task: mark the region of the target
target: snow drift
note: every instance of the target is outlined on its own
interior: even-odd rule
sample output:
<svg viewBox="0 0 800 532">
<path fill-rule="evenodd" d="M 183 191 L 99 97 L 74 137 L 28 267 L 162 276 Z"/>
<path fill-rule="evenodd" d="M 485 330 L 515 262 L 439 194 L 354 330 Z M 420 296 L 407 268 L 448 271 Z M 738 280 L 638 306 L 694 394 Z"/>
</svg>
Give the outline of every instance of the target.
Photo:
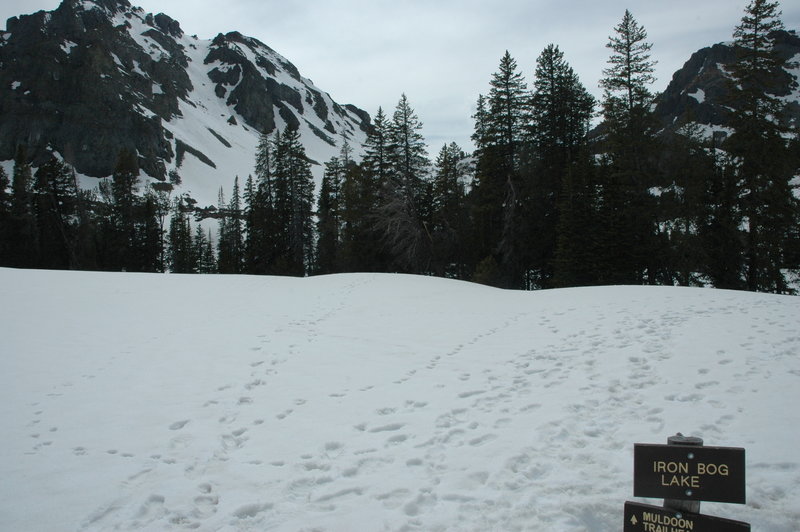
<svg viewBox="0 0 800 532">
<path fill-rule="evenodd" d="M 755 531 L 790 532 L 800 523 L 797 403 L 800 399 L 800 298 L 704 289 L 637 287 L 600 287 L 523 293 L 431 278 L 370 274 L 293 278 L 28 271 L 1 269 L 0 419 L 4 432 L 0 469 L 0 521 L 7 530 L 328 530 L 535 530 L 604 532 L 621 529 L 624 500 L 632 500 L 632 443 L 662 443 L 675 432 L 704 437 L 706 445 L 741 446 L 747 449 L 747 506 L 702 503 L 703 512 L 751 522 Z"/>
</svg>

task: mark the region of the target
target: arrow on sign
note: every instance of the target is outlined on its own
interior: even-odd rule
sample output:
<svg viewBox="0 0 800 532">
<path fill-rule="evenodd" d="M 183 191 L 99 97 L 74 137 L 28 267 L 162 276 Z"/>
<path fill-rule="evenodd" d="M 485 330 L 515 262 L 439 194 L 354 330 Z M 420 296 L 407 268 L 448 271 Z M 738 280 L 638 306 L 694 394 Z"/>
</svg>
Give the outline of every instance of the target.
<svg viewBox="0 0 800 532">
<path fill-rule="evenodd" d="M 631 524 L 635 526 L 638 522 L 638 521 L 635 515 L 634 514 L 631 518 Z"/>
</svg>

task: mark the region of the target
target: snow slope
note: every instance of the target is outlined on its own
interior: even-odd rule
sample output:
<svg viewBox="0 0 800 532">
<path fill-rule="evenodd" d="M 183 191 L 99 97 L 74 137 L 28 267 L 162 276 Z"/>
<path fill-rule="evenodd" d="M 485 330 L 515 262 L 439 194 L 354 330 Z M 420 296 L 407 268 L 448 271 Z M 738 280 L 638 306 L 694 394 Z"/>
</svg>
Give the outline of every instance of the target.
<svg viewBox="0 0 800 532">
<path fill-rule="evenodd" d="M 703 437 L 707 444 L 747 448 L 747 505 L 702 504 L 705 513 L 748 521 L 760 532 L 795 532 L 800 522 L 800 414 L 800 298 L 704 289 L 656 287 L 605 287 L 517 293 L 433 278 L 364 274 L 295 278 L 30 271 L 1 269 L 0 420 L 4 431 L 0 463 L 0 529 L 17 531 L 182 530 L 226 531 L 531 530 L 604 532 L 621 529 L 623 502 L 632 499 L 632 451 L 634 442 L 661 443 L 676 432 Z"/>
</svg>

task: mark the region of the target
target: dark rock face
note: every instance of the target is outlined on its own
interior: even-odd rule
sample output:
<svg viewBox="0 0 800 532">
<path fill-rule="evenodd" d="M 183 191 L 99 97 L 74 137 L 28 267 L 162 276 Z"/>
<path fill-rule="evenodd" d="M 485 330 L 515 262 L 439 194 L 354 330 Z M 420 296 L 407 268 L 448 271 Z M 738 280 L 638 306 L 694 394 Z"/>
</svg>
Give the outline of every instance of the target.
<svg viewBox="0 0 800 532">
<path fill-rule="evenodd" d="M 212 42 L 187 39 L 178 22 L 163 14 L 146 14 L 125 0 L 64 0 L 56 10 L 8 19 L 5 33 L 0 33 L 0 161 L 13 158 L 18 145 L 25 145 L 34 165 L 42 164 L 53 150 L 58 152 L 81 173 L 95 177 L 111 175 L 119 153 L 125 149 L 138 154 L 140 168 L 152 177 L 164 180 L 174 159 L 192 150 L 165 129 L 164 123 L 181 116 L 181 104 L 193 105 L 195 85 L 211 83 L 217 97 L 225 101 L 247 126 L 256 131 L 272 132 L 276 126 L 276 111 L 284 124 L 297 127 L 302 119 L 309 119 L 312 132 L 330 144 L 339 133 L 330 121 L 331 113 L 339 113 L 338 125 L 367 131 L 370 126 L 369 115 L 352 106 L 343 111 L 302 78 L 296 68 L 262 43 L 235 32 L 218 36 Z M 190 77 L 191 47 L 203 53 L 208 68 L 202 79 Z M 238 121 L 232 114 L 224 118 L 229 124 Z"/>
<path fill-rule="evenodd" d="M 128 1 L 103 1 L 86 11 L 78 1 L 66 1 L 51 13 L 42 12 L 10 20 L 0 52 L 0 117 L 0 159 L 11 159 L 18 143 L 26 145 L 34 164 L 44 162 L 52 149 L 58 151 L 81 172 L 90 175 L 109 175 L 120 152 L 125 149 L 138 153 L 141 167 L 148 174 L 162 178 L 166 175 L 163 160 L 172 158 L 174 154 L 162 131 L 161 119 L 168 119 L 178 113 L 178 98 L 185 98 L 192 87 L 185 70 L 186 58 L 178 45 L 154 28 L 146 36 L 168 50 L 169 55 L 158 60 L 141 48 L 128 33 L 126 25 L 114 26 L 111 19 L 123 13 L 126 20 L 132 17 Z M 151 113 L 133 112 L 139 106 Z M 154 94 L 155 85 L 160 86 L 160 92 Z"/>
<path fill-rule="evenodd" d="M 726 126 L 732 97 L 730 80 L 725 71 L 727 67 L 736 61 L 736 54 L 732 45 L 719 43 L 695 52 L 679 71 L 674 74 L 671 82 L 665 91 L 658 97 L 655 111 L 667 130 L 677 128 L 686 120 L 713 126 Z M 781 56 L 790 61 L 800 53 L 800 39 L 795 32 L 780 31 L 775 33 L 775 49 Z M 774 73 L 775 84 L 772 93 L 776 96 L 786 96 L 797 93 L 797 83 L 791 74 L 783 70 Z M 787 117 L 790 122 L 797 123 L 800 119 L 800 104 L 796 100 L 789 102 Z"/>
</svg>

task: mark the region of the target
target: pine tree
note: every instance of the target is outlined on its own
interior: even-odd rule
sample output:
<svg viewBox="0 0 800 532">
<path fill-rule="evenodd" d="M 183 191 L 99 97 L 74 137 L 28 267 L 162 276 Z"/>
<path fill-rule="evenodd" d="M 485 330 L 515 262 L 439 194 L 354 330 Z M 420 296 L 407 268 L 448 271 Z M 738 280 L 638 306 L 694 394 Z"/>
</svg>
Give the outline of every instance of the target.
<svg viewBox="0 0 800 532">
<path fill-rule="evenodd" d="M 483 95 L 479 95 L 476 104 L 476 109 L 475 113 L 472 117 L 474 121 L 474 130 L 471 139 L 476 147 L 474 154 L 478 158 L 481 156 L 483 148 L 489 143 L 488 128 L 488 122 L 489 118 L 487 108 L 486 97 Z"/>
<path fill-rule="evenodd" d="M 731 70 L 733 92 L 731 126 L 735 130 L 723 147 L 734 157 L 737 173 L 742 185 L 741 210 L 747 227 L 744 250 L 745 284 L 747 289 L 780 293 L 791 292 L 782 270 L 787 266 L 786 255 L 792 234 L 800 220 L 800 207 L 792 192 L 790 181 L 797 172 L 800 165 L 789 149 L 783 120 L 785 103 L 774 94 L 776 73 L 790 65 L 773 47 L 773 32 L 783 28 L 777 2 L 762 0 L 752 0 L 745 9 L 745 14 L 734 32 L 737 61 Z"/>
<path fill-rule="evenodd" d="M 662 228 L 658 235 L 659 255 L 663 257 L 656 275 L 658 283 L 668 285 L 696 286 L 704 284 L 698 275 L 704 271 L 706 254 L 701 235 L 703 229 L 707 202 L 711 200 L 706 191 L 706 184 L 716 172 L 713 148 L 708 147 L 708 141 L 701 133 L 701 126 L 689 118 L 684 125 L 679 127 L 674 135 L 669 136 L 664 144 L 661 163 L 670 179 L 656 199 L 657 224 Z"/>
<path fill-rule="evenodd" d="M 517 167 L 519 151 L 522 143 L 529 114 L 528 104 L 529 96 L 522 74 L 517 71 L 517 64 L 507 50 L 500 62 L 499 69 L 492 77 L 490 84 L 491 88 L 488 99 L 488 119 L 486 125 L 487 144 L 497 147 L 503 159 L 504 170 L 508 173 L 512 172 Z"/>
<path fill-rule="evenodd" d="M 12 188 L 10 212 L 11 217 L 10 224 L 12 239 L 10 243 L 10 265 L 15 267 L 28 268 L 37 266 L 37 259 L 38 249 L 36 221 L 34 215 L 32 189 L 33 183 L 31 167 L 27 159 L 27 153 L 24 147 L 20 146 L 17 150 L 15 157 L 12 179 Z"/>
<path fill-rule="evenodd" d="M 703 197 L 699 222 L 699 236 L 703 250 L 700 270 L 711 282 L 714 287 L 725 289 L 744 289 L 743 278 L 744 265 L 743 260 L 742 215 L 740 203 L 741 188 L 735 166 L 727 154 L 720 159 L 716 154 L 716 145 L 712 144 L 712 171 L 706 173 L 703 183 Z"/>
<path fill-rule="evenodd" d="M 507 50 L 500 62 L 499 71 L 492 75 L 485 113 L 479 108 L 476 114 L 476 135 L 484 140 L 478 144 L 475 187 L 471 198 L 476 225 L 476 245 L 485 264 L 494 263 L 500 267 L 499 283 L 505 287 L 523 288 L 525 284 L 524 244 L 525 192 L 519 171 L 522 148 L 529 116 L 530 97 L 521 74 L 516 71 L 518 66 Z M 491 255 L 492 261 L 486 262 Z"/>
<path fill-rule="evenodd" d="M 363 163 L 359 165 L 353 165 L 344 172 L 340 195 L 341 242 L 338 257 L 342 271 L 387 271 L 386 265 L 388 261 L 381 252 L 381 233 L 376 227 L 378 197 L 372 172 L 366 168 Z"/>
<path fill-rule="evenodd" d="M 140 257 L 141 250 L 136 245 L 136 240 L 138 176 L 139 171 L 137 157 L 128 150 L 123 150 L 119 154 L 110 185 L 109 198 L 111 210 L 111 233 L 107 235 L 111 258 L 108 265 L 115 270 L 122 270 L 135 271 L 140 269 L 135 264 Z"/>
<path fill-rule="evenodd" d="M 196 267 L 193 247 L 192 242 L 191 223 L 187 215 L 188 208 L 184 202 L 183 197 L 179 197 L 174 202 L 172 215 L 170 221 L 168 240 L 168 258 L 169 268 L 172 273 L 193 273 Z"/>
<path fill-rule="evenodd" d="M 308 159 L 298 131 L 294 129 L 288 129 L 282 134 L 276 133 L 274 144 L 274 207 L 277 225 L 275 274 L 302 276 L 308 274 L 314 262 L 313 222 L 312 218 L 313 208 L 313 180 Z"/>
<path fill-rule="evenodd" d="M 430 246 L 430 239 L 424 224 L 424 207 L 423 203 L 426 191 L 428 164 L 426 147 L 421 133 L 422 125 L 404 93 L 398 103 L 389 126 L 388 158 L 390 166 L 390 174 L 382 193 L 382 200 L 377 212 L 378 225 L 383 232 L 383 240 L 394 260 L 396 267 L 407 272 L 418 273 L 424 270 L 429 262 Z"/>
<path fill-rule="evenodd" d="M 649 189 L 660 184 L 656 164 L 656 155 L 659 149 L 655 131 L 657 123 L 650 107 L 653 96 L 648 87 L 653 81 L 654 62 L 650 58 L 651 43 L 646 42 L 647 33 L 626 9 L 623 20 L 615 29 L 616 35 L 610 37 L 607 47 L 613 51 L 608 61 L 611 66 L 605 70 L 601 85 L 604 89 L 603 110 L 605 121 L 605 158 L 601 173 L 600 206 L 599 214 L 603 219 L 599 260 L 601 282 L 619 284 L 654 283 L 658 262 L 664 258 L 657 255 L 655 242 L 658 229 L 655 223 L 655 203 Z"/>
<path fill-rule="evenodd" d="M 527 239 L 534 286 L 548 287 L 552 284 L 557 243 L 560 238 L 557 233 L 560 223 L 559 194 L 566 193 L 572 207 L 577 193 L 574 188 L 581 186 L 580 180 L 573 177 L 574 181 L 566 189 L 562 181 L 583 152 L 594 106 L 594 99 L 583 86 L 557 46 L 551 44 L 544 49 L 537 60 L 534 90 L 531 100 L 531 121 L 529 127 L 529 136 L 533 144 L 532 157 L 524 182 L 526 187 L 528 235 Z M 562 242 L 562 247 L 571 244 Z"/>
<path fill-rule="evenodd" d="M 40 248 L 38 266 L 53 269 L 78 269 L 76 244 L 77 236 L 75 220 L 78 193 L 75 173 L 69 166 L 52 156 L 46 163 L 39 167 L 35 175 L 34 187 L 36 224 L 38 229 L 38 241 Z"/>
<path fill-rule="evenodd" d="M 368 135 L 365 144 L 365 152 L 362 163 L 363 168 L 371 178 L 376 189 L 384 186 L 388 178 L 390 170 L 389 151 L 389 124 L 381 107 L 379 107 L 376 113 L 372 129 Z"/>
<path fill-rule="evenodd" d="M 234 274 L 242 273 L 244 262 L 244 235 L 242 220 L 241 196 L 238 181 L 238 176 L 235 176 L 230 202 L 226 203 L 222 189 L 218 192 L 219 214 L 218 260 L 217 266 L 219 273 Z"/>
<path fill-rule="evenodd" d="M 467 156 L 455 142 L 442 147 L 436 160 L 432 188 L 430 231 L 432 243 L 432 268 L 435 275 L 465 279 L 468 266 L 468 256 L 465 247 L 468 228 L 464 181 L 468 173 Z"/>
<path fill-rule="evenodd" d="M 597 208 L 595 167 L 588 152 L 576 155 L 574 162 L 567 168 L 562 180 L 558 203 L 559 216 L 555 231 L 556 239 L 556 247 L 553 260 L 553 277 L 551 285 L 555 287 L 585 286 L 598 283 L 596 259 L 598 255 L 594 235 L 597 219 Z"/>
<path fill-rule="evenodd" d="M 171 198 L 171 189 L 158 189 L 156 190 L 151 187 L 150 192 L 154 201 L 155 211 L 155 215 L 158 226 L 158 233 L 159 241 L 158 246 L 159 252 L 157 272 L 165 272 L 167 269 L 166 244 L 165 238 L 167 234 L 166 222 L 171 210 L 172 205 Z"/>
<path fill-rule="evenodd" d="M 232 263 L 232 273 L 242 273 L 243 269 L 244 249 L 244 236 L 243 232 L 241 198 L 238 176 L 235 176 L 233 188 L 230 202 L 228 206 L 228 215 L 230 219 L 228 226 L 230 232 L 230 236 Z"/>
<path fill-rule="evenodd" d="M 196 228 L 192 244 L 192 261 L 194 264 L 194 272 L 202 274 L 207 274 L 216 273 L 216 263 L 213 250 L 211 231 L 206 234 L 199 223 Z"/>
<path fill-rule="evenodd" d="M 11 198 L 8 190 L 10 185 L 10 181 L 4 168 L 0 165 L 0 266 L 11 266 L 11 243 L 12 239 L 11 228 Z"/>
<path fill-rule="evenodd" d="M 199 273 L 217 273 L 216 259 L 214 254 L 211 231 L 210 229 L 200 252 Z"/>
<path fill-rule="evenodd" d="M 317 234 L 316 271 L 321 274 L 335 273 L 339 267 L 339 253 L 341 228 L 340 197 L 344 171 L 346 167 L 341 157 L 333 157 L 326 164 L 317 203 Z"/>
<path fill-rule="evenodd" d="M 545 166 L 569 164 L 577 156 L 577 152 L 585 145 L 590 122 L 594 109 L 594 99 L 580 82 L 577 75 L 565 60 L 563 54 L 555 44 L 549 44 L 538 57 L 535 75 L 534 90 L 531 100 L 531 120 L 529 128 L 529 134 L 540 156 L 549 162 Z"/>
<path fill-rule="evenodd" d="M 156 272 L 163 271 L 160 266 L 162 254 L 163 236 L 159 219 L 159 200 L 152 188 L 148 187 L 143 199 L 138 202 L 140 204 L 135 236 L 135 247 L 139 252 L 139 257 L 133 262 L 137 272 Z"/>
<path fill-rule="evenodd" d="M 385 194 L 390 186 L 389 181 L 391 173 L 390 154 L 389 122 L 380 106 L 375 115 L 373 126 L 369 132 L 365 144 L 365 153 L 360 164 L 352 164 L 343 168 L 339 205 L 341 228 L 338 258 L 340 268 L 346 271 L 387 271 L 389 260 L 383 250 L 383 234 L 379 226 L 379 207 L 385 202 Z"/>
<path fill-rule="evenodd" d="M 272 154 L 273 148 L 273 141 L 266 134 L 262 134 L 257 148 L 255 170 L 255 179 L 245 196 L 245 231 L 246 235 L 245 248 L 245 271 L 252 274 L 266 274 L 271 272 L 276 255 L 276 247 L 277 229 L 274 205 L 274 183 Z"/>
<path fill-rule="evenodd" d="M 650 57 L 651 43 L 647 42 L 647 32 L 634 18 L 630 12 L 626 10 L 621 23 L 614 28 L 616 35 L 611 36 L 606 46 L 613 52 L 608 61 L 610 67 L 603 70 L 604 77 L 599 84 L 605 90 L 604 103 L 604 111 L 607 119 L 617 113 L 630 116 L 640 108 L 649 106 L 653 96 L 648 87 L 655 81 L 653 75 L 655 63 Z"/>
</svg>

